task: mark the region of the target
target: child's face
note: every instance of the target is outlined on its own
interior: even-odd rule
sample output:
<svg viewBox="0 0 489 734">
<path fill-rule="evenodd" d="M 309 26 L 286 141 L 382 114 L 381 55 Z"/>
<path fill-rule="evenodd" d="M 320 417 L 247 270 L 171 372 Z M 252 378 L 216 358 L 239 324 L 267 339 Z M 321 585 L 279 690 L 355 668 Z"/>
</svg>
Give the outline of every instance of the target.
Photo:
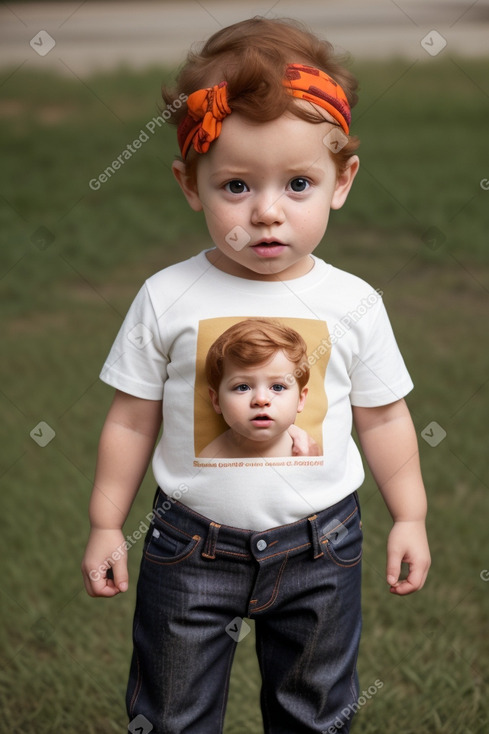
<svg viewBox="0 0 489 734">
<path fill-rule="evenodd" d="M 241 367 L 228 360 L 225 361 L 224 371 L 218 393 L 210 388 L 211 399 L 216 412 L 221 413 L 226 422 L 234 432 L 252 441 L 268 441 L 277 437 L 289 428 L 294 423 L 297 413 L 303 410 L 307 393 L 307 388 L 300 390 L 296 380 L 291 384 L 290 377 L 296 366 L 290 361 L 282 350 L 278 350 L 271 360 L 259 366 Z"/>
<path fill-rule="evenodd" d="M 322 140 L 333 129 L 331 124 L 313 124 L 288 114 L 268 123 L 253 124 L 236 113 L 228 116 L 223 122 L 220 136 L 198 160 L 196 189 L 183 175 L 183 163 L 174 163 L 174 172 L 192 208 L 197 211 L 203 209 L 210 235 L 217 249 L 210 256 L 211 262 L 226 272 L 243 277 L 257 279 L 288 279 L 303 276 L 311 267 L 310 255 L 323 237 L 327 226 L 330 209 L 340 208 L 345 200 L 358 167 L 358 157 L 352 157 L 345 173 L 338 176 L 332 153 Z"/>
</svg>

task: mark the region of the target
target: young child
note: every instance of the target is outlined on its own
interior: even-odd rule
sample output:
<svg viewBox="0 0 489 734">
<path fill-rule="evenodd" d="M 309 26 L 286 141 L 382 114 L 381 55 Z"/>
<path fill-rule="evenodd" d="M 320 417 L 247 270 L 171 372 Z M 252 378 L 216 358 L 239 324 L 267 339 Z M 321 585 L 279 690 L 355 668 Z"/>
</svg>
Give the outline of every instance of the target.
<svg viewBox="0 0 489 734">
<path fill-rule="evenodd" d="M 288 431 L 304 408 L 307 394 L 306 384 L 309 378 L 309 366 L 307 360 L 307 346 L 298 332 L 270 319 L 247 319 L 230 327 L 212 344 L 207 355 L 205 367 L 211 401 L 216 413 L 221 414 L 229 428 L 214 439 L 198 455 L 204 457 L 234 458 L 239 457 L 277 457 L 297 455 L 293 450 L 293 436 Z"/>
<path fill-rule="evenodd" d="M 127 553 L 113 553 L 125 543 L 122 527 L 149 462 L 163 418 L 163 431 L 152 460 L 158 486 L 152 521 L 144 543 L 134 624 L 134 649 L 127 695 L 129 719 L 159 734 L 216 734 L 222 731 L 231 665 L 241 617 L 254 618 L 258 660 L 262 676 L 261 704 L 265 731 L 274 734 L 348 731 L 358 692 L 356 665 L 361 623 L 360 595 L 362 534 L 357 491 L 364 478 L 361 456 L 351 436 L 352 418 L 366 459 L 394 521 L 387 543 L 387 582 L 392 593 L 403 596 L 423 587 L 430 562 L 425 526 L 426 498 L 419 466 L 416 433 L 403 397 L 413 388 L 379 295 L 366 283 L 312 255 L 326 231 L 330 210 L 343 206 L 358 169 L 357 141 L 349 136 L 350 110 L 356 101 L 355 80 L 334 57 L 331 46 L 292 22 L 254 18 L 218 31 L 199 52 L 191 53 L 179 76 L 176 90 L 163 92 L 166 103 L 187 94 L 187 104 L 175 112 L 181 156 L 173 165 L 174 174 L 192 210 L 203 212 L 214 247 L 154 275 L 144 284 L 128 313 L 100 377 L 117 390 L 102 432 L 90 511 L 91 531 L 82 566 L 88 594 L 109 597 L 128 589 Z M 242 461 L 199 461 L 195 448 L 206 429 L 200 418 L 209 407 L 203 367 L 207 334 L 219 335 L 231 322 L 256 317 L 280 318 L 308 337 L 310 373 L 308 401 L 322 430 L 321 458 L 290 457 L 280 466 Z M 410 565 L 407 578 L 399 580 L 402 561 Z M 104 577 L 92 571 L 105 563 L 110 567 Z"/>
</svg>

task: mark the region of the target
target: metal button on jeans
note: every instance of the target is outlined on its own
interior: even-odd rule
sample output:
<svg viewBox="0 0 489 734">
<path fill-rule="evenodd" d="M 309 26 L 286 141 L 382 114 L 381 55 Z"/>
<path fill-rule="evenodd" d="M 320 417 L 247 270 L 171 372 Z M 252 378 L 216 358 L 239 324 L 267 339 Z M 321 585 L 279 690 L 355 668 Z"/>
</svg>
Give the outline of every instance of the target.
<svg viewBox="0 0 489 734">
<path fill-rule="evenodd" d="M 266 549 L 267 547 L 267 543 L 264 539 L 260 539 L 257 543 L 257 549 L 260 551 L 262 551 Z"/>
</svg>

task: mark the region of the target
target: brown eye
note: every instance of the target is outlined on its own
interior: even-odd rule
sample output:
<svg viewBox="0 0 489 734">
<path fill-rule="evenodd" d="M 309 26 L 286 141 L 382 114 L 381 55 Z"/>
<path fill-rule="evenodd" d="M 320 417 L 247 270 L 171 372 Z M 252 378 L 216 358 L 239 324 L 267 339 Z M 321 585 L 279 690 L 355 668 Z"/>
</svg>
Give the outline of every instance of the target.
<svg viewBox="0 0 489 734">
<path fill-rule="evenodd" d="M 225 189 L 229 192 L 233 194 L 239 194 L 243 193 L 248 190 L 246 185 L 243 181 L 239 180 L 232 180 L 225 185 Z"/>
</svg>

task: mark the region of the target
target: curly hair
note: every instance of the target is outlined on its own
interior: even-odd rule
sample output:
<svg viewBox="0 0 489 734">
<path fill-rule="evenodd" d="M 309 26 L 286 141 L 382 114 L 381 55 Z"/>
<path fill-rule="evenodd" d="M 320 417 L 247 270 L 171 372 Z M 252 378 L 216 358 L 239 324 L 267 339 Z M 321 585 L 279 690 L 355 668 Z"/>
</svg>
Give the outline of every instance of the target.
<svg viewBox="0 0 489 734">
<path fill-rule="evenodd" d="M 200 51 L 190 51 L 177 79 L 175 87 L 162 86 L 162 97 L 172 114 L 168 121 L 178 125 L 187 113 L 187 104 L 173 106 L 176 99 L 186 99 L 192 92 L 226 81 L 228 86 L 228 101 L 231 108 L 252 122 L 265 122 L 273 120 L 288 112 L 311 123 L 324 123 L 325 119 L 313 106 L 306 107 L 288 93 L 283 84 L 285 68 L 289 63 L 301 63 L 318 68 L 330 75 L 343 89 L 352 108 L 358 100 L 356 91 L 358 86 L 356 79 L 345 66 L 345 61 L 335 55 L 333 47 L 330 43 L 317 37 L 299 22 L 287 19 L 270 19 L 255 17 L 229 26 L 219 31 L 209 38 Z M 358 137 L 350 136 L 347 144 L 333 156 L 339 173 L 345 168 L 348 160 L 355 152 L 359 144 Z M 186 162 L 188 176 L 195 175 L 195 166 L 198 155 L 192 151 Z"/>
</svg>

